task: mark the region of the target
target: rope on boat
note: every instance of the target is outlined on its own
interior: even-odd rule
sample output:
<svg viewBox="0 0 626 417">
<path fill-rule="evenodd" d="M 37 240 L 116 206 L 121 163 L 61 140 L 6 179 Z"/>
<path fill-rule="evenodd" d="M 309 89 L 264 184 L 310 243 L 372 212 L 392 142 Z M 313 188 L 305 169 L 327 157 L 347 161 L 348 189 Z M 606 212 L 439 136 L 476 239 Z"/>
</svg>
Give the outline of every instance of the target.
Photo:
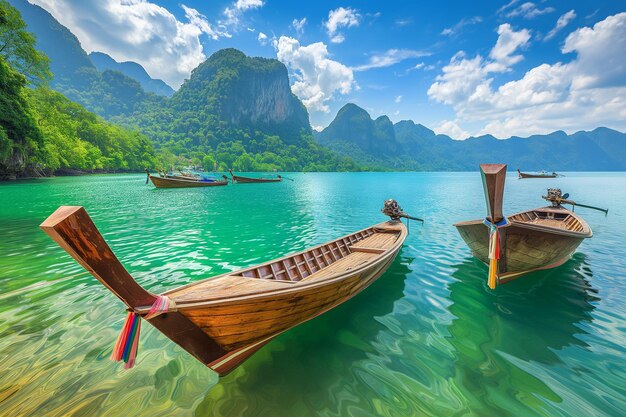
<svg viewBox="0 0 626 417">
<path fill-rule="evenodd" d="M 498 262 L 501 256 L 500 247 L 500 235 L 499 228 L 500 228 L 508 224 L 507 218 L 503 218 L 500 222 L 492 223 L 485 218 L 484 222 L 490 229 L 488 258 L 490 260 L 489 264 L 488 285 L 490 289 L 496 289 L 498 266 Z"/>
<path fill-rule="evenodd" d="M 133 311 L 129 311 L 119 336 L 113 349 L 111 360 L 117 362 L 121 361 L 125 362 L 124 368 L 127 369 L 134 367 L 137 355 L 141 324 L 141 316 Z M 148 312 L 143 318 L 150 319 L 162 314 L 166 314 L 170 309 L 175 309 L 175 303 L 166 296 L 159 295 L 156 299 Z"/>
</svg>

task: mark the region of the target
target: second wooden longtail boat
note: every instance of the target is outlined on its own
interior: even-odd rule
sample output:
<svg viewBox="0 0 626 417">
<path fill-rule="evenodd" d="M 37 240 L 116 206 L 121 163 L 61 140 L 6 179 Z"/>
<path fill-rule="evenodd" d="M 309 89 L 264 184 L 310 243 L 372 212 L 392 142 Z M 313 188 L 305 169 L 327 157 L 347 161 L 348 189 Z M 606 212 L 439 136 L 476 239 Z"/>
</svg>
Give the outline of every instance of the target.
<svg viewBox="0 0 626 417">
<path fill-rule="evenodd" d="M 545 172 L 535 173 L 527 173 L 521 172 L 518 168 L 517 170 L 519 179 L 543 178 L 555 178 L 561 176 L 555 172 L 549 173 Z"/>
<path fill-rule="evenodd" d="M 279 175 L 274 178 L 259 178 L 249 177 L 234 175 L 233 170 L 229 169 L 233 182 L 244 183 L 264 183 L 277 182 L 281 182 L 283 178 Z"/>
<path fill-rule="evenodd" d="M 169 175 L 159 176 L 152 175 L 147 171 L 146 185 L 150 181 L 158 188 L 182 188 L 203 187 L 222 186 L 226 186 L 228 183 L 227 177 L 224 176 L 222 181 L 217 181 L 212 179 L 192 178 L 191 177 L 187 178 L 175 176 L 167 176 Z"/>
<path fill-rule="evenodd" d="M 399 252 L 407 235 L 407 228 L 398 218 L 407 216 L 393 200 L 387 200 L 383 213 L 391 217 L 390 221 L 380 223 L 312 248 L 261 264 L 196 282 L 156 295 L 142 288 L 126 270 L 108 246 L 83 207 L 62 206 L 40 225 L 43 230 L 126 305 L 129 313 L 121 334 L 114 349 L 112 359 L 126 361 L 126 367 L 132 367 L 137 349 L 138 335 L 142 317 L 197 359 L 221 375 L 228 373 L 279 334 L 319 315 L 355 296 L 383 274 Z"/>
<path fill-rule="evenodd" d="M 560 204 L 570 204 L 606 211 L 595 207 L 579 204 L 567 199 L 569 195 L 561 196 L 561 189 L 549 189 L 547 195 L 542 198 L 552 202 L 551 206 L 538 208 L 521 212 L 505 217 L 502 212 L 503 195 L 506 172 L 506 165 L 498 164 L 485 164 L 480 166 L 488 214 L 485 219 L 461 222 L 454 225 L 463 239 L 471 250 L 474 256 L 489 266 L 489 286 L 493 289 L 497 283 L 504 283 L 529 272 L 556 267 L 566 262 L 584 239 L 592 237 L 592 230 L 586 222 L 572 211 L 565 208 Z"/>
</svg>

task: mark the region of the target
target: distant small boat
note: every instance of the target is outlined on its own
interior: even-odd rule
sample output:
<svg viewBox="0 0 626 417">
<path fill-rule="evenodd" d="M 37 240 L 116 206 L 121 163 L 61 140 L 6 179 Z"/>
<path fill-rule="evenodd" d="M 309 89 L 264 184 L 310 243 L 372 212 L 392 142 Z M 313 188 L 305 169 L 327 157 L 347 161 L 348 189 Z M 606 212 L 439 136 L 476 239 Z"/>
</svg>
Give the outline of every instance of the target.
<svg viewBox="0 0 626 417">
<path fill-rule="evenodd" d="M 555 178 L 559 176 L 560 175 L 555 172 L 549 173 L 547 172 L 531 173 L 527 173 L 521 172 L 518 168 L 517 170 L 519 179 L 541 178 Z"/>
<path fill-rule="evenodd" d="M 112 359 L 125 361 L 132 368 L 137 347 L 141 318 L 146 320 L 197 359 L 221 375 L 229 372 L 278 335 L 337 306 L 361 292 L 385 272 L 400 250 L 408 232 L 400 217 L 408 217 L 393 200 L 387 200 L 383 213 L 391 217 L 390 221 L 380 223 L 320 245 L 268 262 L 199 281 L 168 291 L 159 296 L 147 291 L 137 283 L 115 256 L 83 207 L 60 207 L 40 225 L 43 230 L 128 307 L 127 321 L 115 346 Z"/>
<path fill-rule="evenodd" d="M 274 178 L 259 178 L 240 176 L 234 175 L 232 169 L 229 169 L 233 182 L 244 183 L 262 183 L 277 182 L 281 182 L 283 178 L 279 175 Z"/>
<path fill-rule="evenodd" d="M 157 176 L 151 175 L 147 170 L 147 177 L 146 182 L 151 181 L 156 188 L 181 188 L 200 187 L 223 186 L 227 185 L 228 183 L 227 177 L 223 176 L 224 180 L 220 181 L 213 179 L 206 179 L 189 177 L 175 176 Z"/>
<path fill-rule="evenodd" d="M 584 220 L 572 211 L 565 208 L 560 204 L 570 204 L 608 212 L 607 210 L 581 204 L 568 200 L 569 194 L 562 195 L 560 189 L 549 189 L 547 195 L 542 198 L 552 202 L 551 206 L 528 210 L 506 217 L 502 213 L 502 206 L 506 168 L 504 164 L 485 164 L 480 166 L 487 206 L 488 216 L 484 219 L 460 222 L 454 225 L 463 239 L 471 250 L 474 256 L 489 266 L 489 286 L 494 289 L 497 283 L 504 283 L 529 272 L 556 267 L 566 262 L 584 239 L 592 237 L 592 230 Z"/>
</svg>

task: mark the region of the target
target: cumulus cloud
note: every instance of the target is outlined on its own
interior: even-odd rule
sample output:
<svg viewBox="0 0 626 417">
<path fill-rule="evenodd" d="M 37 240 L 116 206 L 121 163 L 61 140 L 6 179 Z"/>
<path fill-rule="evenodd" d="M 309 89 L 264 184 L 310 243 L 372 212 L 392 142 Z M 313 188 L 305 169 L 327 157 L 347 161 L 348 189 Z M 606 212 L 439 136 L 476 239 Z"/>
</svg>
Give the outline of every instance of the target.
<svg viewBox="0 0 626 417">
<path fill-rule="evenodd" d="M 308 110 L 328 113 L 330 109 L 326 103 L 333 98 L 335 93 L 346 94 L 350 93 L 354 86 L 354 79 L 352 70 L 346 66 L 329 58 L 327 47 L 324 43 L 320 42 L 302 46 L 297 39 L 285 36 L 281 36 L 274 44 L 278 59 L 288 67 L 292 74 L 294 81 L 292 85 L 292 91 L 301 99 Z"/>
<path fill-rule="evenodd" d="M 435 133 L 440 134 L 447 135 L 453 139 L 459 140 L 467 138 L 471 135 L 459 126 L 456 121 L 447 120 L 443 120 L 440 124 L 433 129 Z"/>
<path fill-rule="evenodd" d="M 582 129 L 589 129 L 602 125 L 622 130 L 626 129 L 626 67 L 622 61 L 626 53 L 626 13 L 619 13 L 595 24 L 593 28 L 587 27 L 575 30 L 566 39 L 561 52 L 576 56 L 568 63 L 541 64 L 527 71 L 522 78 L 508 82 L 496 88 L 493 87 L 492 69 L 502 70 L 500 66 L 492 66 L 492 61 L 484 59 L 480 56 L 470 59 L 463 54 L 456 54 L 427 92 L 431 99 L 453 106 L 460 124 L 464 122 L 484 122 L 484 127 L 477 133 L 482 134 L 489 133 L 500 137 L 544 133 L 559 129 L 571 132 Z M 510 58 L 515 56 L 509 47 L 508 57 L 500 62 L 512 65 Z"/>
<path fill-rule="evenodd" d="M 454 55 L 449 64 L 443 67 L 443 74 L 437 76 L 435 83 L 430 86 L 428 94 L 431 98 L 449 105 L 456 105 L 467 100 L 472 101 L 479 101 L 481 97 L 489 91 L 492 80 L 488 75 L 494 73 L 502 73 L 510 70 L 510 66 L 524 59 L 521 55 L 515 53 L 519 48 L 525 46 L 530 38 L 530 33 L 526 30 L 514 31 L 509 24 L 505 23 L 498 28 L 498 40 L 490 52 L 488 60 L 479 55 L 469 58 L 462 50 Z"/>
<path fill-rule="evenodd" d="M 482 22 L 482 17 L 478 16 L 468 18 L 464 18 L 451 27 L 443 29 L 440 34 L 448 36 L 453 36 L 457 34 L 466 26 L 477 24 Z"/>
<path fill-rule="evenodd" d="M 545 14 L 554 12 L 556 10 L 552 7 L 547 7 L 543 9 L 537 7 L 534 3 L 530 2 L 526 2 L 506 13 L 506 17 L 510 18 L 515 17 L 521 17 L 525 19 L 532 19 L 538 16 Z M 506 6 L 511 6 L 518 2 L 511 2 Z M 502 8 L 499 10 L 503 11 L 504 9 Z"/>
<path fill-rule="evenodd" d="M 264 46 L 269 42 L 269 39 L 267 35 L 260 31 L 257 38 L 260 44 Z"/>
<path fill-rule="evenodd" d="M 239 10 L 245 11 L 249 9 L 259 8 L 263 6 L 264 4 L 264 0 L 238 0 L 234 3 L 234 7 Z"/>
<path fill-rule="evenodd" d="M 572 20 L 576 17 L 576 12 L 572 9 L 559 17 L 555 26 L 544 38 L 544 41 L 550 40 Z"/>
<path fill-rule="evenodd" d="M 305 17 L 299 20 L 297 19 L 293 19 L 291 26 L 296 32 L 300 37 L 304 32 L 304 26 L 305 26 L 307 22 L 307 18 Z"/>
<path fill-rule="evenodd" d="M 380 54 L 375 54 L 370 57 L 368 63 L 353 67 L 353 71 L 363 71 L 375 68 L 387 67 L 408 59 L 429 56 L 429 52 L 407 49 L 390 49 Z"/>
<path fill-rule="evenodd" d="M 185 17 L 185 21 L 180 21 L 166 8 L 146 0 L 31 0 L 31 2 L 45 8 L 62 24 L 67 27 L 76 35 L 87 52 L 102 51 L 119 61 L 133 61 L 142 65 L 152 77 L 162 79 L 176 89 L 196 66 L 206 59 L 200 39 L 202 35 L 214 40 L 224 37 L 230 37 L 231 26 L 226 25 L 227 19 L 212 25 L 207 18 L 195 9 L 181 4 Z M 253 7 L 260 7 L 264 2 L 257 0 L 239 0 L 231 7 L 240 13 Z"/>
<path fill-rule="evenodd" d="M 342 43 L 345 39 L 344 35 L 338 31 L 342 28 L 347 28 L 360 25 L 361 18 L 356 9 L 340 7 L 339 8 L 329 11 L 328 19 L 324 24 L 331 42 L 336 43 Z"/>
<path fill-rule="evenodd" d="M 403 96 L 401 95 L 397 95 L 399 96 L 396 96 L 394 100 L 396 104 L 397 103 L 401 103 L 401 102 L 403 98 Z"/>
</svg>

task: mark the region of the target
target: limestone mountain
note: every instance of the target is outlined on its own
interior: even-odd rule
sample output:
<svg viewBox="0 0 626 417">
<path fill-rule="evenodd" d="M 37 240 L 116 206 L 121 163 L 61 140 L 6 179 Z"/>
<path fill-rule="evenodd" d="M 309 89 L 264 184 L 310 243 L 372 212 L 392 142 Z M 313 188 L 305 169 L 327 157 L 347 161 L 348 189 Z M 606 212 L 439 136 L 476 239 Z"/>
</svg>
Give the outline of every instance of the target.
<svg viewBox="0 0 626 417">
<path fill-rule="evenodd" d="M 54 89 L 72 100 L 81 104 L 89 110 L 107 118 L 122 114 L 129 114 L 133 112 L 138 104 L 149 98 L 138 81 L 117 71 L 106 70 L 101 73 L 94 65 L 76 37 L 71 31 L 61 24 L 46 10 L 25 0 L 9 0 L 9 3 L 19 11 L 29 31 L 36 35 L 37 49 L 45 53 L 50 60 L 50 69 L 53 75 L 49 85 Z"/>
<path fill-rule="evenodd" d="M 106 53 L 98 52 L 92 52 L 88 55 L 93 64 L 99 71 L 103 72 L 107 70 L 117 71 L 139 82 L 145 91 L 154 93 L 160 95 L 170 97 L 175 92 L 172 88 L 162 80 L 158 79 L 153 79 L 140 64 L 130 61 L 118 62 Z"/>
<path fill-rule="evenodd" d="M 489 135 L 469 138 L 465 140 L 454 140 L 445 135 L 437 135 L 431 130 L 410 120 L 401 121 L 393 125 L 393 131 L 387 129 L 381 130 L 381 126 L 390 126 L 385 115 L 373 121 L 365 110 L 353 104 L 347 104 L 339 111 L 331 124 L 315 136 L 319 142 L 342 154 L 351 155 L 359 162 L 375 167 L 390 169 L 447 170 L 474 170 L 483 161 L 501 161 L 507 163 L 514 169 L 535 170 L 545 169 L 564 170 L 626 170 L 626 134 L 607 128 L 598 128 L 592 131 L 582 131 L 569 135 L 560 130 L 546 135 L 534 135 L 526 138 L 516 137 L 501 140 Z"/>
<path fill-rule="evenodd" d="M 177 112 L 188 113 L 198 119 L 212 119 L 245 129 L 259 130 L 267 134 L 279 135 L 286 143 L 295 143 L 302 132 L 310 134 L 311 130 L 307 111 L 303 104 L 291 91 L 286 67 L 278 60 L 247 56 L 237 49 L 224 49 L 214 53 L 208 59 L 193 70 L 191 76 L 171 98 L 170 107 Z"/>
</svg>

